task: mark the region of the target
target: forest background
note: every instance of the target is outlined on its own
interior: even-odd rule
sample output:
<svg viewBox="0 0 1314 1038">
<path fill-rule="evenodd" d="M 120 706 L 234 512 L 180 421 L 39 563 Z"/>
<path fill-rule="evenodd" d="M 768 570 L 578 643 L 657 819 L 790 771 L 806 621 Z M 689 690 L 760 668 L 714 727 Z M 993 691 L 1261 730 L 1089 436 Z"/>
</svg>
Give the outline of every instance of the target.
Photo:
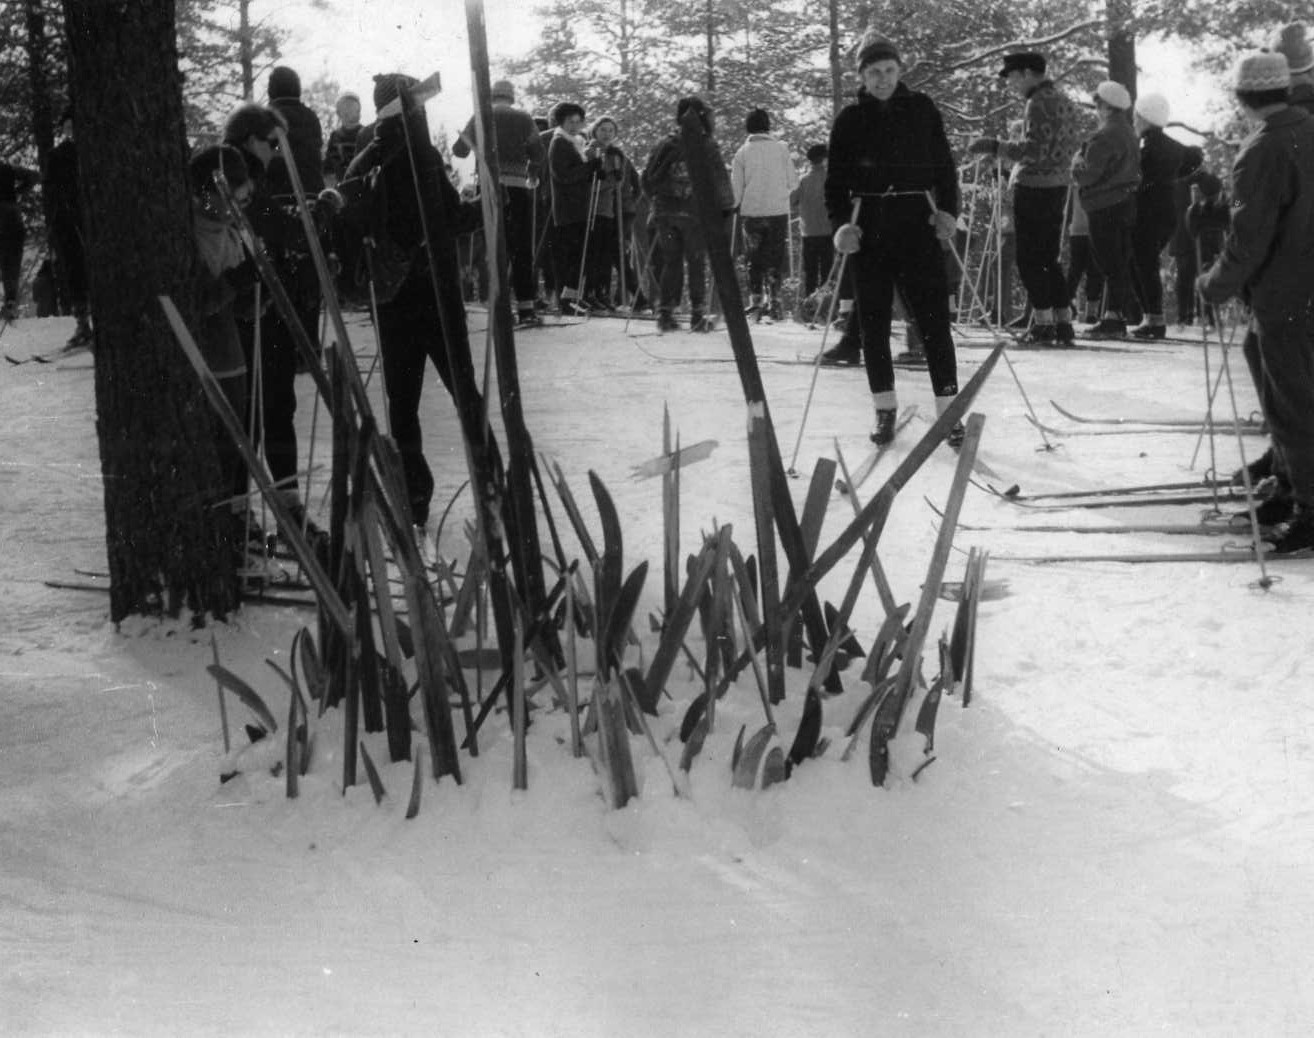
<svg viewBox="0 0 1314 1038">
<path fill-rule="evenodd" d="M 1029 0 L 849 2 L 842 0 L 784 0 L 765 10 L 741 0 L 557 0 L 531 7 L 517 0 L 488 0 L 487 11 L 495 75 L 515 81 L 522 105 L 540 114 L 560 99 L 577 100 L 593 115 L 609 114 L 622 126 L 623 143 L 637 162 L 672 128 L 673 99 L 698 91 L 722 114 L 718 132 L 725 146 L 738 137 L 744 112 L 761 105 L 773 113 L 776 131 L 798 151 L 826 137 L 830 119 L 856 87 L 850 48 L 867 25 L 895 38 L 906 60 L 905 82 L 932 95 L 944 110 L 952 141 L 983 133 L 1002 134 L 1018 111 L 993 75 L 1001 53 L 1024 46 L 1044 50 L 1056 80 L 1080 98 L 1101 78 L 1117 78 L 1134 91 L 1140 77 L 1171 97 L 1179 130 L 1204 137 L 1212 165 L 1225 171 L 1240 133 L 1224 91 L 1212 89 L 1238 51 L 1264 43 L 1278 24 L 1301 15 L 1299 8 L 1266 0 L 1254 2 Z M 448 144 L 472 111 L 463 6 L 455 0 L 303 0 L 176 0 L 176 23 L 189 137 L 194 144 L 214 138 L 226 114 L 242 99 L 261 99 L 269 68 L 287 62 L 302 74 L 303 98 L 320 116 L 326 132 L 336 124 L 333 102 L 344 89 L 361 93 L 369 117 L 370 76 L 380 71 L 443 72 L 446 93 L 431 104 L 431 123 L 441 146 Z M 5 75 L 0 78 L 0 158 L 38 170 L 58 136 L 58 117 L 70 100 L 63 8 L 60 0 L 7 0 L 0 5 Z M 28 199 L 29 240 L 43 242 L 41 198 Z M 472 176 L 469 164 L 458 164 L 458 176 Z"/>
</svg>

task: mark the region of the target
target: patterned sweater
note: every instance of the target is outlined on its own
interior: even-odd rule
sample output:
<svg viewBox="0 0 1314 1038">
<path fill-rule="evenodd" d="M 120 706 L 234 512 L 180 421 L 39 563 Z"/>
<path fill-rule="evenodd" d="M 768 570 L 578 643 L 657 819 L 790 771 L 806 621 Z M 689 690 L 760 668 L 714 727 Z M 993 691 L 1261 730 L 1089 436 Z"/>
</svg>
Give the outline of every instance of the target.
<svg viewBox="0 0 1314 1038">
<path fill-rule="evenodd" d="M 1085 119 L 1075 104 L 1057 89 L 1051 81 L 1043 80 L 1028 95 L 1024 112 L 1022 139 L 1001 142 L 1000 155 L 1014 164 L 1013 181 L 1015 186 L 1040 187 L 1064 187 L 1068 186 L 1070 164 L 1084 137 Z"/>
</svg>

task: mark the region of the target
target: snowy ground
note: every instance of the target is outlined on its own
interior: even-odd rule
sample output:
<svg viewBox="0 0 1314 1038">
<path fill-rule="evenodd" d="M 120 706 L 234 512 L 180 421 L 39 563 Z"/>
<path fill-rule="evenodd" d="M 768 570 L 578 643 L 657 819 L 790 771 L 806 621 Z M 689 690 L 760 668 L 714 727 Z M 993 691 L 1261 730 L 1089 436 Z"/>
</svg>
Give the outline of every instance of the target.
<svg viewBox="0 0 1314 1038">
<path fill-rule="evenodd" d="M 3 621 L 0 633 L 0 1031 L 9 1034 L 449 1034 L 453 1035 L 1306 1034 L 1314 1023 L 1314 889 L 1308 881 L 1314 858 L 1314 665 L 1309 656 L 1314 563 L 1288 563 L 1265 592 L 1252 565 L 1022 564 L 1002 555 L 1215 548 L 1224 538 L 960 531 L 957 544 L 991 549 L 988 579 L 1007 581 L 1007 596 L 981 605 L 974 705 L 941 708 L 935 762 L 916 782 L 872 788 L 864 760 L 839 761 L 842 733 L 863 695 L 854 670 L 824 711 L 832 750 L 765 794 L 730 789 L 729 751 L 740 726 L 762 723 L 751 676 L 729 694 L 684 798 L 674 797 L 662 765 L 636 739 L 644 795 L 622 812 L 608 812 L 589 762 L 570 758 L 564 715 L 542 711 L 530 733 L 530 790 L 511 791 L 510 736 L 500 714 L 485 729 L 481 756 L 464 760 L 465 785 L 428 783 L 418 819 L 403 820 L 410 766 L 382 766 L 389 796 L 376 808 L 366 786 L 341 792 L 335 716 L 327 716 L 298 801 L 257 765 L 220 786 L 221 741 L 207 632 L 134 622 L 112 629 L 104 596 L 43 586 L 105 564 L 90 361 L 74 358 L 58 365 L 0 366 Z M 629 479 L 630 467 L 658 453 L 663 403 L 686 444 L 715 437 L 720 448 L 683 474 L 685 551 L 716 521 L 734 523 L 738 543 L 753 550 L 743 399 L 725 336 L 649 335 L 652 326 L 600 320 L 522 335 L 519 352 L 527 418 L 539 449 L 559 462 L 581 498 L 593 467 L 613 492 L 625 526 L 627 570 L 643 556 L 660 566 L 659 483 Z M 1065 436 L 1045 453 L 1009 369 L 1001 362 L 976 405 L 987 417 L 981 459 L 1024 491 L 1190 480 L 1191 435 Z M 1044 422 L 1072 429 L 1047 401 L 1087 414 L 1203 414 L 1200 345 L 1174 342 L 1126 352 L 1011 353 L 1017 375 Z M 944 503 L 955 459 L 942 448 L 898 499 L 880 551 L 900 601 L 915 600 L 936 532 L 928 498 Z M 838 435 L 851 464 L 860 460 L 872 417 L 858 369 L 821 372 L 798 466 L 805 475 Z M 261 606 L 217 630 L 220 656 L 286 713 L 286 697 L 264 659 L 283 660 L 305 612 Z M 972 488 L 964 523 L 1190 521 L 1196 508 L 1031 515 Z M 762 370 L 786 459 L 792 451 L 812 369 L 766 362 Z M 424 426 L 442 493 L 465 477 L 451 409 L 431 377 Z M 60 344 L 69 322 L 27 320 L 6 331 L 0 345 L 16 359 Z M 783 325 L 754 331 L 763 360 L 813 351 L 820 333 Z M 666 755 L 695 683 L 680 669 L 656 727 Z M 933 411 L 924 372 L 900 372 L 902 401 Z M 867 588 L 854 622 L 865 643 L 879 624 L 879 602 Z M 852 516 L 849 504 L 833 497 L 822 544 Z M 787 741 L 796 727 L 802 697 L 794 691 L 779 716 Z M 980 342 L 959 352 L 964 382 L 987 353 Z M 822 589 L 838 602 L 850 568 L 843 564 Z M 1236 442 L 1219 441 L 1219 469 L 1236 464 Z M 932 631 L 937 638 L 954 608 L 942 601 Z M 863 490 L 867 498 L 895 463 L 889 458 Z M 658 583 L 650 579 L 642 612 L 657 606 Z M 905 446 L 927 427 L 923 418 L 901 434 Z M 356 324 L 357 350 L 370 351 L 369 331 Z"/>
</svg>

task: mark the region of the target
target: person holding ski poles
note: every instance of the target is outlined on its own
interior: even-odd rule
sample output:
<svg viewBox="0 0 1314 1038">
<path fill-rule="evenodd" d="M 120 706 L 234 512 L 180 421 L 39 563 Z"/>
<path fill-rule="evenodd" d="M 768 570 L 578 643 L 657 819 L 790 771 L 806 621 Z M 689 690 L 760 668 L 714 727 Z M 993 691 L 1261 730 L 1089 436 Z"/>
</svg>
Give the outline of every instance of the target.
<svg viewBox="0 0 1314 1038">
<path fill-rule="evenodd" d="M 938 413 L 947 408 L 958 392 L 955 348 L 950 330 L 949 293 L 941 240 L 955 234 L 959 200 L 957 172 L 938 107 L 926 94 L 913 91 L 900 81 L 902 65 L 898 50 L 890 40 L 869 30 L 856 49 L 856 64 L 863 83 L 856 100 L 838 114 L 831 130 L 825 194 L 837 250 L 848 255 L 876 424 L 871 440 L 881 446 L 894 441 L 897 406 L 890 341 L 894 291 L 897 286 L 921 332 Z M 952 447 L 962 444 L 963 428 L 959 422 L 948 438 Z"/>
</svg>

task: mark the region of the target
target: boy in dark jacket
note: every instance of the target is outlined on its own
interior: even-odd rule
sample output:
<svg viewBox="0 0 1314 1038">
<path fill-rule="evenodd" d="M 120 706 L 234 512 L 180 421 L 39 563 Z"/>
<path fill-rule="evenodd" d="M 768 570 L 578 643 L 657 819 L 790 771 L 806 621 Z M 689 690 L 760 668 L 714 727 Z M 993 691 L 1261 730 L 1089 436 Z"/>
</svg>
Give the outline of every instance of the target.
<svg viewBox="0 0 1314 1038">
<path fill-rule="evenodd" d="M 676 130 L 660 142 L 650 154 L 641 181 L 643 189 L 652 201 L 652 219 L 661 263 L 657 329 L 662 332 L 679 330 L 674 314 L 683 292 L 686 263 L 691 312 L 690 331 L 712 331 L 712 320 L 706 316 L 706 244 L 696 210 L 681 130 L 677 125 Z M 724 161 L 712 136 L 713 120 L 711 109 L 700 97 L 691 95 L 678 100 L 676 108 L 677 124 L 691 110 L 700 121 L 714 154 L 717 202 L 724 213 L 733 207 L 733 192 Z"/>
<path fill-rule="evenodd" d="M 941 241 L 954 235 L 959 204 L 957 173 L 938 108 L 929 97 L 900 83 L 901 61 L 892 41 L 870 32 L 857 47 L 857 69 L 863 81 L 857 100 L 840 111 L 831 130 L 825 196 L 837 250 L 849 255 L 868 382 L 877 418 L 872 441 L 883 446 L 894 439 L 897 407 L 890 343 L 893 298 L 896 286 L 920 331 L 938 411 L 942 412 L 958 393 L 955 349 L 950 331 L 949 292 Z M 952 446 L 961 445 L 963 432 L 960 422 L 948 438 Z"/>
</svg>

